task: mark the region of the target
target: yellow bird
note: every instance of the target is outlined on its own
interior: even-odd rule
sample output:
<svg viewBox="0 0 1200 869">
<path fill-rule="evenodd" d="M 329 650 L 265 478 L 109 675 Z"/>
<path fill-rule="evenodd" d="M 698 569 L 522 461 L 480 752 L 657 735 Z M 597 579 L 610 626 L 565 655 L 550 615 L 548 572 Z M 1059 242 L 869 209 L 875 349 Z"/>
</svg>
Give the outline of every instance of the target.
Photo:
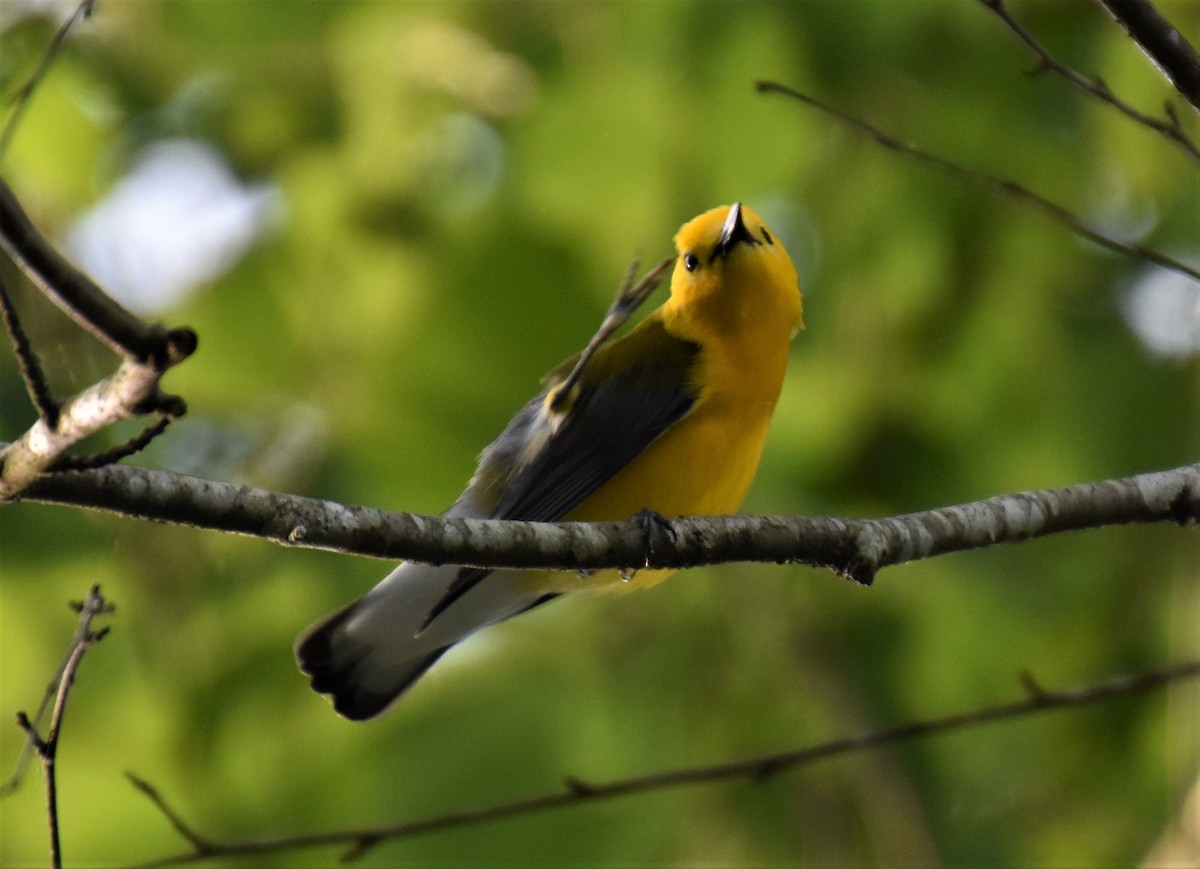
<svg viewBox="0 0 1200 869">
<path fill-rule="evenodd" d="M 736 203 L 707 211 L 683 225 L 675 237 L 676 255 L 669 298 L 624 337 L 598 348 L 566 395 L 559 394 L 578 357 L 567 360 L 548 375 L 546 389 L 526 405 L 483 453 L 470 484 L 445 515 L 537 521 L 621 521 L 644 509 L 668 517 L 729 514 L 739 509 L 756 473 L 770 420 L 782 387 L 790 342 L 802 327 L 802 304 L 795 267 L 781 244 L 753 211 Z M 452 646 L 482 627 L 508 619 L 563 593 L 644 587 L 663 579 L 670 571 L 641 571 L 629 582 L 612 570 L 583 577 L 577 572 L 488 570 L 403 563 L 363 597 L 311 626 L 296 642 L 296 660 L 316 691 L 332 695 L 335 711 L 355 721 L 375 717 L 393 703 Z"/>
</svg>

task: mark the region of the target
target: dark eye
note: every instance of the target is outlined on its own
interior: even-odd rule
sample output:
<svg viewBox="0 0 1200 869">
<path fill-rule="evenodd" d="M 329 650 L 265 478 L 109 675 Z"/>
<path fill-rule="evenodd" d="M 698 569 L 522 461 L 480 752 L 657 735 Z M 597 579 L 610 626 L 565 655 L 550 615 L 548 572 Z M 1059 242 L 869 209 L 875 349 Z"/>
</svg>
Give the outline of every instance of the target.
<svg viewBox="0 0 1200 869">
<path fill-rule="evenodd" d="M 767 229 L 764 226 L 762 229 L 762 235 L 765 242 L 770 245 L 773 245 L 773 240 Z"/>
<path fill-rule="evenodd" d="M 698 268 L 700 264 L 699 258 L 693 252 L 688 252 L 684 254 L 683 260 L 686 270 L 692 272 Z"/>
</svg>

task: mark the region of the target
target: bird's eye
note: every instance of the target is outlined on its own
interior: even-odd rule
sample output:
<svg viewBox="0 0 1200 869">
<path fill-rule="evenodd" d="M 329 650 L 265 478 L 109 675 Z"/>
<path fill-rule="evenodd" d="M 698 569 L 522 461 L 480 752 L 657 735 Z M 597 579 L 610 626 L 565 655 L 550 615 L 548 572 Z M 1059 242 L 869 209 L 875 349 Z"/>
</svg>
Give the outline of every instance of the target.
<svg viewBox="0 0 1200 869">
<path fill-rule="evenodd" d="M 762 229 L 762 235 L 764 240 L 768 245 L 773 245 L 773 239 L 766 228 L 764 226 Z"/>
<path fill-rule="evenodd" d="M 686 270 L 692 272 L 698 268 L 700 264 L 699 258 L 693 252 L 688 252 L 684 254 L 683 260 Z"/>
</svg>

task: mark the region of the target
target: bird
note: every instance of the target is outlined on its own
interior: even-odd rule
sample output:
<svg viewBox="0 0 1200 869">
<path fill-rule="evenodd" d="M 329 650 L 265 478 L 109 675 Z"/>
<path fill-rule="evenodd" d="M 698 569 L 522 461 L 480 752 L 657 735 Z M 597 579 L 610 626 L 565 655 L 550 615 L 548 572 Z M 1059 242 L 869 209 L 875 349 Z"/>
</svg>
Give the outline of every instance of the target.
<svg viewBox="0 0 1200 869">
<path fill-rule="evenodd" d="M 621 337 L 566 360 L 544 377 L 544 388 L 520 410 L 480 456 L 475 474 L 444 516 L 541 521 L 618 521 L 638 514 L 664 518 L 735 513 L 741 506 L 759 465 L 770 421 L 782 390 L 791 342 L 803 327 L 802 299 L 795 264 L 754 210 L 737 202 L 708 210 L 683 224 L 676 235 L 669 298 Z M 316 692 L 331 695 L 334 711 L 351 720 L 372 719 L 392 706 L 449 649 L 478 630 L 513 617 L 567 593 L 641 589 L 665 579 L 670 570 L 618 572 L 491 570 L 404 562 L 359 599 L 313 624 L 295 641 L 295 658 Z"/>
</svg>

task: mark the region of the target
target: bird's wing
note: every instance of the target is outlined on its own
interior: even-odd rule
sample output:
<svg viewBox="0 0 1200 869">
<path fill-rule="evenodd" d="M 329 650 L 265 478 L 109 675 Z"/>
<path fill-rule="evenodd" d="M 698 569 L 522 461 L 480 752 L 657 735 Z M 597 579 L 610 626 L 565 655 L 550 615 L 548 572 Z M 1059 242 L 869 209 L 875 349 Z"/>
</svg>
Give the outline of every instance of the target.
<svg viewBox="0 0 1200 869">
<path fill-rule="evenodd" d="M 556 522 L 591 495 L 694 407 L 697 396 L 693 375 L 701 347 L 671 335 L 657 318 L 649 318 L 620 341 L 601 349 L 592 360 L 574 399 L 564 411 L 550 411 L 544 393 L 525 407 L 483 455 L 477 472 L 464 496 L 477 504 L 491 502 L 490 518 Z M 490 570 L 465 567 L 427 617 L 426 625 L 486 576 Z M 570 359 L 550 375 L 554 382 L 559 382 L 574 362 Z"/>
</svg>

